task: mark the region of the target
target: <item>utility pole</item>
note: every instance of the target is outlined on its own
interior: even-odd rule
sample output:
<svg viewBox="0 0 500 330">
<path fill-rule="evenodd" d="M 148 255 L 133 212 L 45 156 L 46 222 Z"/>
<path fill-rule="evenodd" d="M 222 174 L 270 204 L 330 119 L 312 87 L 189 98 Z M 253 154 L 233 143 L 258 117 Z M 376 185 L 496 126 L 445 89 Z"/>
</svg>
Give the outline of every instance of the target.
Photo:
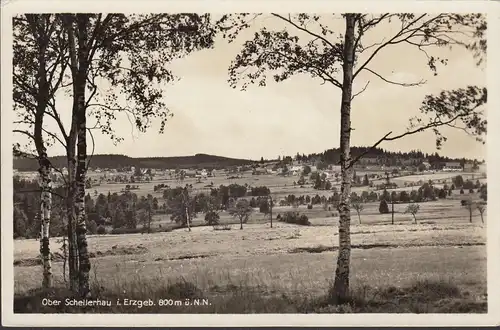
<svg viewBox="0 0 500 330">
<path fill-rule="evenodd" d="M 393 195 L 391 192 L 391 197 L 392 213 L 392 225 L 394 225 L 394 202 Z"/>
<path fill-rule="evenodd" d="M 273 199 L 271 195 L 269 195 L 269 202 L 270 218 L 270 227 L 273 228 L 272 217 L 273 201 Z"/>
</svg>

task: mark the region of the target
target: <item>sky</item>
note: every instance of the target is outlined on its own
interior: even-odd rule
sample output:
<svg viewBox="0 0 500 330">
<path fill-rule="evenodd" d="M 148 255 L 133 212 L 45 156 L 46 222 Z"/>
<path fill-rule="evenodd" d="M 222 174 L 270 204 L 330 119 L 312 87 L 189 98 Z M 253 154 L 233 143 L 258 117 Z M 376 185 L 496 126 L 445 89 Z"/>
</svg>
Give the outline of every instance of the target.
<svg viewBox="0 0 500 330">
<path fill-rule="evenodd" d="M 250 86 L 246 91 L 230 88 L 228 81 L 228 67 L 240 50 L 244 41 L 251 39 L 260 26 L 277 30 L 287 29 L 290 33 L 301 35 L 295 28 L 286 25 L 277 19 L 266 16 L 264 20 L 256 21 L 255 25 L 240 35 L 233 44 L 219 39 L 212 49 L 197 52 L 170 64 L 172 70 L 181 80 L 165 87 L 166 102 L 174 115 L 167 123 L 164 134 L 158 135 L 155 125 L 146 133 L 138 133 L 125 116 L 119 116 L 114 125 L 117 134 L 125 139 L 116 146 L 107 137 L 95 132 L 95 154 L 122 154 L 134 157 L 150 157 L 192 155 L 202 153 L 230 157 L 252 159 L 273 159 L 283 155 L 306 154 L 339 147 L 340 106 L 340 89 L 305 75 L 295 76 L 283 82 L 269 83 L 266 87 Z M 486 85 L 486 68 L 477 67 L 471 54 L 463 49 L 441 49 L 429 52 L 449 59 L 448 65 L 439 69 L 439 76 L 434 76 L 426 65 L 426 56 L 413 46 L 401 46 L 397 45 L 380 52 L 368 66 L 390 80 L 404 82 L 427 81 L 425 85 L 416 87 L 404 87 L 388 84 L 368 72 L 362 72 L 356 79 L 353 93 L 358 92 L 370 80 L 367 90 L 355 98 L 352 104 L 351 121 L 352 125 L 351 146 L 370 146 L 391 130 L 396 134 L 405 131 L 410 117 L 418 114 L 420 105 L 425 95 L 438 93 L 442 90 L 477 85 Z M 384 142 L 379 147 L 393 151 L 408 151 L 418 149 L 428 153 L 438 152 L 451 157 L 485 158 L 486 147 L 462 131 L 443 127 L 442 131 L 449 139 L 440 151 L 436 150 L 434 133 L 430 132 L 419 133 L 393 142 Z M 379 26 L 367 36 L 367 43 L 384 40 L 394 33 L 390 26 Z M 59 145 L 49 148 L 50 155 L 61 155 L 64 151 Z M 58 106 L 70 108 L 71 100 L 62 98 L 58 102 Z M 343 34 L 344 28 L 342 19 L 331 23 Z M 57 131 L 55 124 L 49 124 L 49 130 Z M 15 140 L 24 141 L 17 136 Z"/>
</svg>

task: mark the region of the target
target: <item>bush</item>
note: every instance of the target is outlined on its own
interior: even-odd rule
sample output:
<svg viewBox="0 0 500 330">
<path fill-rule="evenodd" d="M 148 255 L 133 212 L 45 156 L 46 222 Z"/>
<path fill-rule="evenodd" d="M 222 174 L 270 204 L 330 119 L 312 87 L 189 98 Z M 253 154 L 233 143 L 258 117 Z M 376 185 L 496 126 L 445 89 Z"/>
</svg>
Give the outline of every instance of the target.
<svg viewBox="0 0 500 330">
<path fill-rule="evenodd" d="M 106 234 L 106 230 L 104 226 L 98 226 L 96 232 L 99 236 L 100 235 Z"/>
<path fill-rule="evenodd" d="M 216 225 L 219 223 L 220 217 L 218 213 L 214 211 L 210 211 L 205 214 L 205 221 L 206 221 L 208 225 Z"/>
<path fill-rule="evenodd" d="M 230 224 L 221 224 L 223 225 L 218 224 L 213 226 L 213 230 L 217 231 L 226 230 L 231 230 L 232 228 Z"/>
<path fill-rule="evenodd" d="M 110 234 L 130 234 L 139 233 L 144 229 L 140 228 L 133 228 L 122 227 L 118 228 L 113 228 Z"/>
<path fill-rule="evenodd" d="M 307 209 L 313 209 L 313 205 L 312 204 L 308 204 L 307 207 Z"/>
<path fill-rule="evenodd" d="M 469 193 L 474 193 L 474 189 L 472 188 L 470 188 L 469 191 Z"/>
<path fill-rule="evenodd" d="M 303 214 L 301 215 L 297 212 L 286 212 L 282 217 L 278 214 L 277 220 L 280 221 L 287 223 L 295 224 L 300 225 L 305 225 L 307 226 L 311 224 L 309 221 L 307 216 Z"/>
<path fill-rule="evenodd" d="M 88 233 L 91 234 L 96 234 L 97 232 L 97 225 L 95 221 L 91 220 L 92 221 L 88 221 L 87 228 Z"/>
<path fill-rule="evenodd" d="M 464 190 L 462 189 L 460 189 L 460 194 L 464 194 Z"/>
<path fill-rule="evenodd" d="M 387 202 L 384 200 L 383 199 L 380 203 L 379 207 L 379 211 L 381 214 L 385 214 L 389 213 L 389 208 Z"/>
</svg>

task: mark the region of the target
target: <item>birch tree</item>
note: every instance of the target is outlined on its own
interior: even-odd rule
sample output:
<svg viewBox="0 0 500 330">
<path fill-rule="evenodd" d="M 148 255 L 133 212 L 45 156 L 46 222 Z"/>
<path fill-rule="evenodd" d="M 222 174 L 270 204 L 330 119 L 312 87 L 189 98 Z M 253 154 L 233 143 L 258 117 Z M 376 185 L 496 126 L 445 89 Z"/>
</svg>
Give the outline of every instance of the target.
<svg viewBox="0 0 500 330">
<path fill-rule="evenodd" d="M 70 88 L 69 94 L 73 99 L 71 126 L 69 130 L 65 128 L 54 104 L 52 116 L 60 129 L 59 136 L 52 134 L 65 146 L 68 163 L 69 178 L 68 219 L 70 287 L 86 297 L 90 294 L 89 277 L 90 265 L 87 248 L 84 199 L 86 175 L 89 164 L 87 145 L 87 134 L 93 139 L 92 129 L 108 135 L 116 144 L 123 139 L 113 131 L 112 124 L 119 113 L 127 115 L 132 124 L 142 132 L 150 128 L 155 118 L 159 123 L 159 132 L 163 133 L 166 122 L 172 115 L 164 101 L 164 87 L 177 79 L 166 65 L 174 59 L 183 57 L 194 51 L 212 46 L 214 34 L 208 15 L 186 14 L 125 15 L 121 14 L 63 14 L 57 16 L 60 29 L 64 34 L 66 57 L 69 69 L 69 83 L 64 86 Z M 88 118 L 94 119 L 94 123 L 90 128 L 87 122 Z"/>
<path fill-rule="evenodd" d="M 70 46 L 71 70 L 73 85 L 73 101 L 75 126 L 78 130 L 76 165 L 76 230 L 79 260 L 79 292 L 86 296 L 89 291 L 89 277 L 90 265 L 87 248 L 84 204 L 86 175 L 88 166 L 87 151 L 87 116 L 93 116 L 96 121 L 95 128 L 108 135 L 117 142 L 123 140 L 113 131 L 112 124 L 118 112 L 125 113 L 132 117 L 134 126 L 143 133 L 151 126 L 152 119 L 159 120 L 159 133 L 163 132 L 167 119 L 172 115 L 163 99 L 163 85 L 177 79 L 165 64 L 184 56 L 193 51 L 212 46 L 214 34 L 210 24 L 208 15 L 186 14 L 153 14 L 149 15 L 97 14 L 64 14 L 64 20 Z M 121 99 L 117 96 L 117 92 L 123 95 Z M 111 87 L 101 88 L 106 85 Z"/>
<path fill-rule="evenodd" d="M 61 30 L 54 16 L 49 14 L 39 15 L 29 14 L 13 18 L 13 96 L 15 117 L 13 133 L 28 137 L 28 145 L 22 147 L 20 143 L 14 144 L 14 155 L 24 157 L 35 154 L 39 165 L 39 182 L 41 195 L 40 216 L 41 222 L 40 251 L 42 259 L 43 273 L 42 287 L 47 288 L 52 286 L 51 257 L 49 239 L 49 232 L 52 202 L 52 193 L 51 170 L 55 167 L 50 163 L 47 153 L 47 147 L 56 142 L 59 138 L 45 128 L 44 121 L 47 114 L 51 115 L 49 108 L 53 105 L 50 101 L 62 84 L 63 76 L 67 62 L 63 55 L 65 46 L 61 39 Z M 36 152 L 31 152 L 33 144 Z"/>
<path fill-rule="evenodd" d="M 471 49 L 479 59 L 487 46 L 483 38 L 487 23 L 482 14 L 437 14 L 387 13 L 378 15 L 353 13 L 339 15 L 285 14 L 272 13 L 270 17 L 283 23 L 283 30 L 270 30 L 264 26 L 254 33 L 253 39 L 247 40 L 229 68 L 229 84 L 235 88 L 240 87 L 244 90 L 251 84 L 266 86 L 272 78 L 275 82 L 280 82 L 298 74 L 307 74 L 315 81 L 341 89 L 340 108 L 340 145 L 341 189 L 339 209 L 339 245 L 332 299 L 337 302 L 345 301 L 349 296 L 350 250 L 350 198 L 352 167 L 364 154 L 354 158 L 350 154 L 351 124 L 351 102 L 368 88 L 369 80 L 360 91 L 353 91 L 353 83 L 362 72 L 386 83 L 403 87 L 421 86 L 426 81 L 398 82 L 387 78 L 387 73 L 372 70 L 373 59 L 385 55 L 397 45 L 405 45 L 421 51 L 425 56 L 425 63 L 435 75 L 439 67 L 447 63 L 446 59 L 430 55 L 431 48 L 461 46 Z M 479 86 L 465 86 L 460 89 L 442 92 L 438 95 L 429 95 L 423 100 L 420 117 L 411 118 L 407 130 L 399 133 L 388 132 L 371 147 L 375 148 L 384 141 L 391 141 L 431 129 L 436 134 L 436 146 L 438 150 L 447 139 L 438 128 L 449 126 L 461 129 L 483 141 L 480 137 L 486 133 L 486 121 L 483 117 L 486 100 L 486 88 Z M 238 14 L 223 16 L 218 23 L 226 38 L 233 41 L 241 30 L 249 27 L 261 14 Z M 368 32 L 376 30 L 385 24 L 394 28 L 380 42 L 368 43 L 366 36 Z M 335 20 L 345 23 L 343 27 L 333 28 Z"/>
</svg>

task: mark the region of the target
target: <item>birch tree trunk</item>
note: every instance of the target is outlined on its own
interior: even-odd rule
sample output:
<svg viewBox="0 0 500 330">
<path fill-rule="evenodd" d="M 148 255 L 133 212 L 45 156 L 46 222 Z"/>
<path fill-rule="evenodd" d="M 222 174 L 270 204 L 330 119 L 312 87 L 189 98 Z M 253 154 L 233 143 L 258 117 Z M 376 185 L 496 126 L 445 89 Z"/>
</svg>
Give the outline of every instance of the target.
<svg viewBox="0 0 500 330">
<path fill-rule="evenodd" d="M 344 58 L 343 67 L 343 79 L 341 105 L 340 152 L 341 180 L 342 178 L 341 187 L 340 202 L 338 207 L 339 213 L 339 249 L 332 298 L 339 302 L 345 301 L 348 297 L 349 293 L 350 261 L 351 248 L 350 231 L 350 202 L 352 170 L 349 164 L 351 159 L 350 154 L 350 139 L 351 127 L 350 118 L 352 91 L 353 70 L 354 60 L 354 52 L 355 14 L 346 14 L 346 28 L 343 54 Z"/>
<path fill-rule="evenodd" d="M 68 268 L 70 287 L 70 291 L 77 293 L 79 289 L 79 283 L 78 278 L 79 274 L 78 251 L 77 240 L 75 228 L 76 220 L 76 212 L 75 208 L 76 196 L 75 197 L 76 189 L 75 181 L 76 179 L 75 175 L 76 169 L 76 161 L 74 151 L 74 141 L 73 143 L 73 147 L 68 147 L 68 173 L 69 181 L 68 179 L 67 205 L 67 209 L 68 221 L 67 225 L 68 245 Z"/>
<path fill-rule="evenodd" d="M 78 120 L 79 128 L 78 132 L 77 153 L 76 182 L 77 191 L 75 204 L 76 208 L 76 235 L 78 250 L 79 274 L 79 289 L 80 295 L 85 297 L 90 294 L 89 274 L 90 270 L 90 262 L 89 258 L 86 234 L 87 234 L 85 207 L 85 191 L 87 154 L 86 131 L 85 96 L 84 91 L 81 91 L 77 97 L 79 105 L 78 108 Z"/>
<path fill-rule="evenodd" d="M 45 20 L 39 15 L 29 15 L 29 20 L 33 27 L 33 32 L 36 37 L 38 34 L 38 70 L 37 74 L 38 92 L 36 96 L 36 105 L 34 125 L 34 141 L 38 156 L 40 181 L 41 198 L 40 207 L 40 218 L 41 222 L 40 233 L 40 252 L 42 260 L 43 274 L 42 287 L 47 288 L 52 287 L 52 275 L 50 245 L 50 224 L 52 197 L 50 172 L 51 165 L 48 159 L 47 151 L 44 142 L 43 133 L 43 121 L 48 101 L 49 93 L 49 85 L 47 80 L 46 57 L 48 42 L 48 36 L 42 32 L 46 29 Z"/>
<path fill-rule="evenodd" d="M 43 288 L 51 288 L 53 283 L 51 263 L 50 242 L 50 236 L 49 232 L 52 201 L 52 188 L 50 176 L 50 164 L 47 158 L 47 154 L 43 153 L 39 159 L 39 170 L 40 178 L 41 198 L 40 213 L 41 225 L 40 248 L 43 270 L 43 277 L 42 284 Z"/>
<path fill-rule="evenodd" d="M 84 14 L 76 14 L 78 49 L 77 48 L 78 64 L 78 71 L 74 81 L 74 101 L 76 101 L 77 150 L 76 179 L 76 196 L 75 200 L 76 214 L 76 224 L 75 228 L 78 252 L 79 274 L 79 293 L 82 297 L 86 297 L 90 295 L 90 285 L 89 281 L 90 263 L 88 252 L 85 206 L 85 187 L 87 168 L 87 147 L 86 134 L 87 130 L 86 123 L 86 101 L 85 96 L 87 72 L 89 67 L 87 46 L 88 40 L 88 34 L 89 16 Z"/>
<path fill-rule="evenodd" d="M 69 248 L 68 262 L 70 285 L 71 292 L 78 293 L 79 289 L 79 266 L 78 245 L 76 231 L 77 210 L 76 209 L 76 196 L 77 192 L 76 181 L 76 146 L 78 131 L 78 101 L 76 97 L 79 87 L 76 82 L 78 75 L 78 62 L 75 36 L 72 17 L 69 14 L 64 20 L 68 35 L 70 60 L 70 65 L 73 82 L 73 97 L 72 120 L 70 132 L 68 138 L 67 154 L 68 164 L 68 189 L 67 200 L 68 222 L 67 226 L 68 234 L 68 250 Z"/>
</svg>

